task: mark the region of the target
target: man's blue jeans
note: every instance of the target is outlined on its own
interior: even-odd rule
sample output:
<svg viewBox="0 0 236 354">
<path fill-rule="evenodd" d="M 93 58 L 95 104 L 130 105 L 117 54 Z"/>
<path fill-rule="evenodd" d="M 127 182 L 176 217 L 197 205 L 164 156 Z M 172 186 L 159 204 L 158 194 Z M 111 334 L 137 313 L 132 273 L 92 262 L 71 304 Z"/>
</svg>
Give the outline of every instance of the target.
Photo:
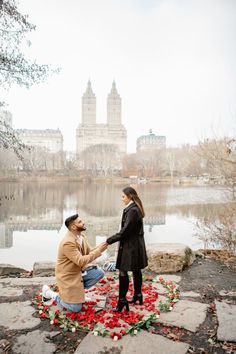
<svg viewBox="0 0 236 354">
<path fill-rule="evenodd" d="M 83 278 L 84 284 L 84 288 L 86 289 L 90 288 L 94 285 L 100 280 L 104 277 L 105 273 L 104 272 L 101 268 L 96 268 L 88 270 L 87 269 L 87 273 Z M 82 304 L 78 304 L 76 303 L 74 304 L 70 303 L 66 303 L 61 299 L 59 295 L 57 295 L 57 296 L 55 299 L 58 305 L 62 306 L 63 307 L 72 312 L 78 312 L 81 310 L 82 306 Z"/>
</svg>

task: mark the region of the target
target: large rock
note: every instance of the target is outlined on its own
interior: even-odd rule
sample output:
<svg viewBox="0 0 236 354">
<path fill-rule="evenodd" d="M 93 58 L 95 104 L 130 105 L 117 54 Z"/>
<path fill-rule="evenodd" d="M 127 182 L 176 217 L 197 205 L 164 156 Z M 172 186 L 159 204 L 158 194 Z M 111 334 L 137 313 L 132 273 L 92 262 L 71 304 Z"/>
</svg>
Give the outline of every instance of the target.
<svg viewBox="0 0 236 354">
<path fill-rule="evenodd" d="M 24 272 L 28 272 L 25 269 L 17 267 L 13 265 L 7 264 L 0 264 L 0 276 L 4 275 L 15 274 L 19 274 Z"/>
<path fill-rule="evenodd" d="M 45 261 L 43 262 L 35 262 L 33 266 L 33 276 L 36 277 L 45 277 L 54 276 L 55 274 L 55 262 Z"/>
<path fill-rule="evenodd" d="M 192 264 L 195 258 L 195 256 L 191 249 L 187 246 L 183 244 L 177 243 L 159 243 L 157 244 L 151 244 L 147 245 L 148 265 L 146 269 L 154 272 L 161 273 L 169 273 L 181 271 L 186 267 Z"/>
</svg>

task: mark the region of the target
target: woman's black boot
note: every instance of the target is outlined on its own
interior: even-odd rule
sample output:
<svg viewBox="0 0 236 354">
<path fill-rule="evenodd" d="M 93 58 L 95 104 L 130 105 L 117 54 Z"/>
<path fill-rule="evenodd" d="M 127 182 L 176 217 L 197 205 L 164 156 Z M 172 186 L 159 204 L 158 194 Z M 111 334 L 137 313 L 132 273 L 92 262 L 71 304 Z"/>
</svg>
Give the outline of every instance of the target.
<svg viewBox="0 0 236 354">
<path fill-rule="evenodd" d="M 117 306 L 115 310 L 113 311 L 117 312 L 121 312 L 123 310 L 124 306 L 128 312 L 129 311 L 129 307 L 128 302 L 126 298 L 126 294 L 127 294 L 129 286 L 129 280 L 127 272 L 121 272 L 119 278 L 119 298 Z"/>
<path fill-rule="evenodd" d="M 134 293 L 133 298 L 131 301 L 128 302 L 134 304 L 138 301 L 139 301 L 139 305 L 142 305 L 143 303 L 142 286 L 142 274 L 141 270 L 136 270 L 134 271 L 133 272 Z"/>
<path fill-rule="evenodd" d="M 135 294 L 133 295 L 133 299 L 129 301 L 129 303 L 133 303 L 134 304 L 138 301 L 139 301 L 139 305 L 142 305 L 143 303 L 143 296 L 140 292 L 140 294 Z"/>
<path fill-rule="evenodd" d="M 126 298 L 122 299 L 119 299 L 118 302 L 116 309 L 115 308 L 114 312 L 122 312 L 122 311 L 125 306 L 126 311 L 129 312 L 129 306 L 128 302 Z"/>
</svg>

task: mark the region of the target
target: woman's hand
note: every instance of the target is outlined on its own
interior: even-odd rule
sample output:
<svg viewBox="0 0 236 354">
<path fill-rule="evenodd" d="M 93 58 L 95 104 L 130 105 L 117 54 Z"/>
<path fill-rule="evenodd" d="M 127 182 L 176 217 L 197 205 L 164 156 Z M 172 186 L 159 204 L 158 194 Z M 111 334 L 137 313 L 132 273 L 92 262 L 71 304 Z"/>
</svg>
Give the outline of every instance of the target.
<svg viewBox="0 0 236 354">
<path fill-rule="evenodd" d="M 96 247 L 96 248 L 100 250 L 101 253 L 105 251 L 106 250 L 108 245 L 107 242 L 103 242 Z"/>
</svg>

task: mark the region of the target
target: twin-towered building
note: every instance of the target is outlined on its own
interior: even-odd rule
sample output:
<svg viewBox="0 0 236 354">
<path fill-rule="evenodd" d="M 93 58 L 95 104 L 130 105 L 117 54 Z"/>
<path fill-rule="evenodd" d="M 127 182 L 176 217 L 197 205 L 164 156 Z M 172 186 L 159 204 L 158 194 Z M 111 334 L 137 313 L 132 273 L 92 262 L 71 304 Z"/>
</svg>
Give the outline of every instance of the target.
<svg viewBox="0 0 236 354">
<path fill-rule="evenodd" d="M 111 90 L 107 98 L 107 112 L 106 123 L 97 123 L 96 106 L 96 97 L 92 89 L 90 79 L 87 84 L 87 88 L 82 97 L 82 107 L 81 122 L 76 130 L 76 154 L 81 157 L 81 154 L 89 150 L 91 152 L 95 151 L 97 156 L 102 152 L 106 154 L 109 151 L 114 153 L 114 159 L 120 158 L 127 153 L 127 133 L 126 129 L 122 123 L 122 103 L 121 98 L 117 90 L 115 82 L 113 81 Z M 63 137 L 60 129 L 17 129 L 20 138 L 26 145 L 37 146 L 53 153 L 63 152 Z M 137 144 L 136 149 L 137 153 L 147 151 L 155 151 L 166 147 L 166 140 L 165 136 L 157 136 L 150 130 L 149 134 L 140 136 L 137 140 Z M 8 125 L 12 126 L 12 115 L 6 111 L 1 111 L 0 116 Z"/>
<path fill-rule="evenodd" d="M 111 90 L 107 98 L 107 120 L 105 124 L 101 123 L 97 123 L 96 110 L 96 97 L 92 89 L 90 80 L 88 82 L 86 90 L 82 97 L 82 120 L 76 131 L 76 153 L 80 154 L 92 146 L 101 145 L 110 145 L 115 146 L 120 154 L 126 154 L 127 150 L 127 132 L 121 120 L 121 98 L 117 91 L 115 82 L 113 81 Z"/>
<path fill-rule="evenodd" d="M 122 155 L 127 154 L 127 133 L 126 129 L 122 123 L 122 118 L 121 113 L 122 111 L 120 94 L 117 91 L 115 82 L 113 81 L 111 90 L 107 98 L 107 120 L 106 124 L 96 123 L 96 97 L 92 89 L 90 80 L 89 79 L 86 90 L 82 97 L 82 121 L 79 125 L 76 131 L 76 153 L 80 154 L 92 146 L 105 145 L 111 145 L 116 147 L 118 152 Z M 137 140 L 136 151 L 139 152 L 161 150 L 166 148 L 166 137 L 155 135 L 150 128 L 149 134 L 140 136 Z"/>
</svg>

